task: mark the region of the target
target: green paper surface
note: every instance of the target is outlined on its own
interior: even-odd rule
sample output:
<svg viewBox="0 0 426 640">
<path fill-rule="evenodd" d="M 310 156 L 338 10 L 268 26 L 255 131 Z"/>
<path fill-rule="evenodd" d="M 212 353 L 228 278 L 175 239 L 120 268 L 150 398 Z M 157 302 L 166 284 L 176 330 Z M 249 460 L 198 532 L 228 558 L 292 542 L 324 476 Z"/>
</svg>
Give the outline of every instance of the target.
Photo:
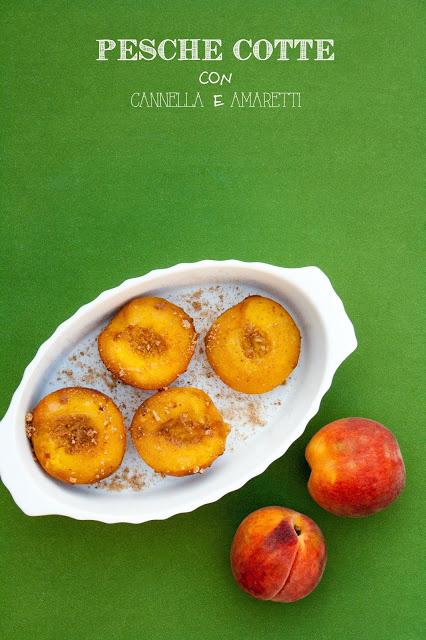
<svg viewBox="0 0 426 640">
<path fill-rule="evenodd" d="M 355 326 L 360 347 L 339 369 L 317 415 L 286 454 L 240 490 L 194 512 L 137 526 L 80 522 L 61 517 L 30 518 L 21 513 L 4 487 L 0 485 L 0 636 L 6 639 L 241 639 L 418 639 L 424 629 L 422 574 L 424 569 L 424 406 L 423 289 L 424 275 L 421 182 L 425 166 L 421 155 L 424 4 L 416 1 L 273 1 L 85 2 L 8 0 L 0 2 L 2 79 L 1 246 L 2 381 L 0 398 L 2 415 L 37 347 L 82 304 L 125 279 L 158 267 L 207 258 L 263 261 L 283 266 L 317 265 L 329 275 Z M 345 416 L 368 416 L 388 426 L 399 440 L 407 467 L 407 487 L 400 499 L 385 511 L 362 521 L 337 518 L 320 509 L 309 497 L 304 449 L 311 436 L 327 422 Z M 245 514 L 267 504 L 282 504 L 307 514 L 320 525 L 328 543 L 329 561 L 321 584 L 307 599 L 288 605 L 256 601 L 239 590 L 231 578 L 228 555 L 234 531 Z M 217 37 L 225 41 L 223 62 L 96 62 L 97 38 Z M 131 109 L 129 94 L 142 90 L 201 91 L 209 101 L 216 92 L 229 97 L 233 91 L 295 90 L 302 93 L 301 109 L 238 109 L 206 107 L 202 109 Z M 335 62 L 239 62 L 231 56 L 232 43 L 242 37 L 335 38 Z M 200 88 L 197 75 L 205 69 L 233 74 L 232 86 Z"/>
</svg>

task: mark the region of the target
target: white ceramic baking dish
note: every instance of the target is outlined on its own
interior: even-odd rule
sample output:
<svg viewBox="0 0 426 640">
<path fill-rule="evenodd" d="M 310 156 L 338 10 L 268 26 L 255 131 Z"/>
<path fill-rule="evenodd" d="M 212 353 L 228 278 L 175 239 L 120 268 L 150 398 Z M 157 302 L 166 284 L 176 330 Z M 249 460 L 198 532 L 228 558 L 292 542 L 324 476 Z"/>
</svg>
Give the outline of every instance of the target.
<svg viewBox="0 0 426 640">
<path fill-rule="evenodd" d="M 90 519 L 108 523 L 125 522 L 134 523 L 167 518 L 177 513 L 188 512 L 239 488 L 282 455 L 303 432 L 308 422 L 316 413 L 338 367 L 357 346 L 354 330 L 341 302 L 326 275 L 316 267 L 285 268 L 259 263 L 247 263 L 231 260 L 220 262 L 207 260 L 192 264 L 181 264 L 128 280 L 80 308 L 71 318 L 64 322 L 42 346 L 26 369 L 22 380 L 0 425 L 0 471 L 2 480 L 19 507 L 28 515 L 60 514 L 79 519 Z M 179 304 L 193 317 L 200 335 L 199 346 L 187 373 L 179 378 L 176 384 L 198 386 L 209 393 L 232 427 L 225 453 L 205 473 L 183 478 L 164 478 L 150 471 L 137 456 L 129 437 L 125 461 L 117 475 L 94 486 L 71 486 L 55 481 L 44 473 L 34 459 L 25 432 L 25 416 L 43 395 L 56 388 L 81 384 L 109 393 L 122 408 L 129 422 L 136 407 L 150 394 L 115 382 L 99 361 L 96 349 L 96 336 L 111 314 L 131 298 L 148 294 L 158 294 Z M 203 336 L 211 321 L 222 311 L 251 293 L 262 293 L 282 303 L 296 319 L 302 334 L 302 351 L 298 366 L 287 383 L 260 397 L 234 393 L 213 374 L 202 351 Z"/>
</svg>

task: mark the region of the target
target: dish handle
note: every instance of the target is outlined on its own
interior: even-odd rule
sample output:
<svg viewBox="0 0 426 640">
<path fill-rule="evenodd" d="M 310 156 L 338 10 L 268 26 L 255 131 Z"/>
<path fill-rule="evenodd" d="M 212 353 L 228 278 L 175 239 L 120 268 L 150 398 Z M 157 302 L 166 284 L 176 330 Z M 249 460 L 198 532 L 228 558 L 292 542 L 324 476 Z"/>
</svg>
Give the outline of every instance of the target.
<svg viewBox="0 0 426 640">
<path fill-rule="evenodd" d="M 342 301 L 335 291 L 329 279 L 323 271 L 317 267 L 311 266 L 292 269 L 292 278 L 303 290 L 306 296 L 310 298 L 317 310 L 326 336 L 327 346 L 327 361 L 326 365 L 332 375 L 342 363 L 357 347 L 357 339 L 353 325 L 347 314 Z"/>
<path fill-rule="evenodd" d="M 58 503 L 51 495 L 40 490 L 38 484 L 34 482 L 28 467 L 34 464 L 31 451 L 27 450 L 28 445 L 24 431 L 24 423 L 22 427 L 22 432 L 18 432 L 16 426 L 16 412 L 13 399 L 10 406 L 0 423 L 0 479 L 12 496 L 15 502 L 24 513 L 30 516 L 47 515 L 58 512 Z M 17 464 L 18 456 L 24 459 L 22 464 Z"/>
</svg>

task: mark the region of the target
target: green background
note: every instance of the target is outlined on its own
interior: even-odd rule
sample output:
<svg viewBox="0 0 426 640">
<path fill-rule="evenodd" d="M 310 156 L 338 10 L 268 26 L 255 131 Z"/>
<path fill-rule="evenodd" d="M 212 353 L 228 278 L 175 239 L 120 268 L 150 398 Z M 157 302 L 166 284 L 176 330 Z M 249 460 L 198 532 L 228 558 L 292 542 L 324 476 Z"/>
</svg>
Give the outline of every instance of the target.
<svg viewBox="0 0 426 640">
<path fill-rule="evenodd" d="M 318 265 L 329 275 L 355 325 L 360 347 L 340 368 L 317 416 L 285 456 L 240 490 L 192 513 L 138 526 L 79 522 L 59 517 L 28 518 L 20 512 L 2 485 L 0 492 L 0 635 L 5 638 L 106 638 L 189 639 L 286 638 L 419 639 L 423 628 L 421 579 L 424 548 L 424 495 L 419 483 L 424 465 L 421 395 L 425 383 L 421 336 L 422 248 L 425 238 L 421 225 L 421 89 L 424 3 L 412 1 L 192 1 L 168 2 L 35 1 L 1 1 L 2 118 L 1 266 L 2 358 L 1 411 L 5 411 L 27 363 L 58 324 L 101 291 L 156 267 L 205 258 L 255 260 L 286 266 Z M 406 462 L 408 481 L 402 497 L 386 511 L 364 520 L 339 519 L 323 511 L 308 497 L 304 447 L 316 430 L 332 419 L 356 414 L 380 420 L 397 434 Z M 275 502 L 305 512 L 318 522 L 328 542 L 329 562 L 321 585 L 306 599 L 288 606 L 253 600 L 238 589 L 231 578 L 227 553 L 237 524 L 249 511 Z M 129 94 L 139 90 L 198 90 L 198 73 L 205 69 L 234 74 L 231 88 L 201 88 L 204 97 L 236 90 L 301 90 L 302 109 L 130 109 Z M 224 62 L 98 63 L 96 37 L 221 37 L 224 42 Z M 238 62 L 231 56 L 231 44 L 240 37 L 334 37 L 336 62 Z"/>
</svg>

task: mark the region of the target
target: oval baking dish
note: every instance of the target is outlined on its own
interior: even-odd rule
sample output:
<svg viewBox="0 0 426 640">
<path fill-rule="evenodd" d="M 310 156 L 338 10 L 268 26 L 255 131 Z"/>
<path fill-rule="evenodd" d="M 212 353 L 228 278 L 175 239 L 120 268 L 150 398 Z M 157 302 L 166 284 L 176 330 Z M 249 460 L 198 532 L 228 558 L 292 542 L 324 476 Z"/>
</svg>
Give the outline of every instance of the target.
<svg viewBox="0 0 426 640">
<path fill-rule="evenodd" d="M 26 369 L 22 380 L 0 425 L 0 475 L 17 504 L 28 515 L 56 514 L 111 523 L 122 522 L 139 523 L 193 510 L 239 488 L 282 455 L 303 432 L 308 422 L 317 412 L 322 398 L 330 386 L 336 369 L 357 346 L 354 330 L 341 302 L 326 275 L 316 267 L 285 268 L 259 263 L 247 263 L 231 260 L 220 262 L 207 260 L 153 271 L 141 277 L 130 279 L 80 308 L 71 318 L 64 322 L 42 346 Z M 128 426 L 133 411 L 150 393 L 117 383 L 102 366 L 95 348 L 96 336 L 115 311 L 131 299 L 142 295 L 159 295 L 183 307 L 194 319 L 199 336 L 197 351 L 188 370 L 175 384 L 198 386 L 210 394 L 232 428 L 225 453 L 205 473 L 181 478 L 162 477 L 152 473 L 135 455 L 128 437 L 128 451 L 119 476 L 92 486 L 70 486 L 56 481 L 46 475 L 35 461 L 25 433 L 25 417 L 43 395 L 56 388 L 78 384 L 103 390 L 123 407 Z M 202 349 L 203 337 L 211 321 L 227 308 L 249 295 L 259 293 L 274 299 L 286 307 L 295 319 L 302 334 L 301 358 L 287 383 L 261 396 L 251 396 L 231 391 L 217 378 L 209 367 Z"/>
</svg>

